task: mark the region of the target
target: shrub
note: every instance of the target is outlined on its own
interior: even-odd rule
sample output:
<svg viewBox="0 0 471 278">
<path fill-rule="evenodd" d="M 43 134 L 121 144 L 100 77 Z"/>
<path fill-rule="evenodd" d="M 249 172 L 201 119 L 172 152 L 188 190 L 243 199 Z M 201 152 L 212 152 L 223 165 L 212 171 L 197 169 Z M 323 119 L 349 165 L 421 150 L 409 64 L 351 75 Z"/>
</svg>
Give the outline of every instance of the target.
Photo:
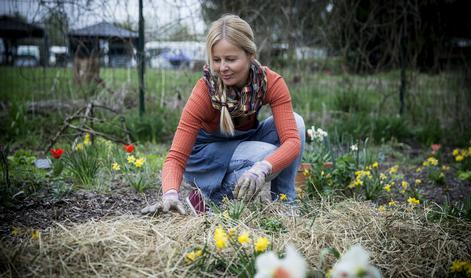
<svg viewBox="0 0 471 278">
<path fill-rule="evenodd" d="M 141 118 L 137 113 L 127 117 L 126 121 L 133 138 L 136 141 L 143 142 L 147 141 L 154 142 L 165 142 L 171 140 L 178 124 L 178 119 L 179 121 L 181 111 L 177 110 L 172 110 L 164 108 L 153 111 L 147 111 Z"/>
</svg>

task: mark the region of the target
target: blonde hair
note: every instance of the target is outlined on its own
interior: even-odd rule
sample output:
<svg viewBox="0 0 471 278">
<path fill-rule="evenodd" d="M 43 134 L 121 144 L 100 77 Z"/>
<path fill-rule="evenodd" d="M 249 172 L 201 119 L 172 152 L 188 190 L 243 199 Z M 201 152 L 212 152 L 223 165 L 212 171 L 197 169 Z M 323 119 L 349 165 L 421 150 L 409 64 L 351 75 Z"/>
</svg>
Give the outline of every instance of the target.
<svg viewBox="0 0 471 278">
<path fill-rule="evenodd" d="M 207 35 L 206 48 L 208 60 L 207 62 L 212 72 L 213 70 L 211 66 L 212 56 L 212 49 L 214 45 L 223 39 L 245 51 L 246 53 L 255 57 L 257 50 L 252 29 L 249 24 L 238 16 L 230 14 L 226 14 L 212 23 Z M 226 87 L 220 78 L 218 76 L 217 83 L 218 91 L 220 95 L 221 104 L 220 129 L 225 134 L 234 135 L 234 125 L 230 114 L 227 105 L 225 105 L 227 96 L 226 95 Z"/>
</svg>

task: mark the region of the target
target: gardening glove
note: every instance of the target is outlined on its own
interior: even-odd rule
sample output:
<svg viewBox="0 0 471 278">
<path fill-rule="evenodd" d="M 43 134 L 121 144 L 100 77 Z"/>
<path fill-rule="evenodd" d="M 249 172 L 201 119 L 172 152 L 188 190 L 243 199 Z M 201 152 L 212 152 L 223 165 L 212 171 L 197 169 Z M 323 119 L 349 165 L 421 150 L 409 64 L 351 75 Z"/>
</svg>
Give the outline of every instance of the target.
<svg viewBox="0 0 471 278">
<path fill-rule="evenodd" d="M 183 203 L 180 201 L 178 192 L 176 190 L 172 189 L 163 194 L 163 202 L 162 200 L 163 206 L 163 212 L 165 213 L 170 211 L 171 210 L 175 210 L 179 213 L 182 214 L 186 214 L 186 212 L 184 208 Z"/>
<path fill-rule="evenodd" d="M 257 196 L 260 191 L 265 183 L 267 176 L 271 174 L 272 166 L 268 161 L 264 160 L 255 163 L 252 167 L 241 176 L 237 182 L 233 194 L 236 199 L 244 199 L 248 201 Z"/>
<path fill-rule="evenodd" d="M 141 210 L 141 213 L 145 214 L 150 213 L 152 213 L 162 211 L 165 213 L 171 211 L 169 210 L 174 210 L 181 214 L 186 214 L 183 204 L 179 199 L 179 195 L 177 191 L 173 189 L 172 189 L 163 194 L 162 201 L 157 203 L 153 205 L 148 206 Z"/>
<path fill-rule="evenodd" d="M 254 201 L 259 202 L 263 204 L 268 204 L 272 201 L 271 192 L 271 182 L 269 181 L 267 182 L 265 182 L 261 187 L 261 189 L 257 196 L 253 197 L 255 198 Z"/>
</svg>

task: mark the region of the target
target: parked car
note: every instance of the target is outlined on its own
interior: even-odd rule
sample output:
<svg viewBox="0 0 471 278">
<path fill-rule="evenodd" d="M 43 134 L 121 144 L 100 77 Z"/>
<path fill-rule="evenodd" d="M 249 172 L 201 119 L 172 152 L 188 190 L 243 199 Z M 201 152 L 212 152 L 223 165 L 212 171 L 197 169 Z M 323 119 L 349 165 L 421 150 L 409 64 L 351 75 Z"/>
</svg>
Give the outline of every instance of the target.
<svg viewBox="0 0 471 278">
<path fill-rule="evenodd" d="M 16 55 L 14 60 L 14 64 L 15 66 L 24 67 L 34 67 L 39 65 L 40 53 L 39 47 L 34 45 L 22 45 L 18 46 Z"/>
<path fill-rule="evenodd" d="M 178 49 L 172 49 L 166 48 L 158 55 L 151 58 L 150 61 L 150 66 L 153 68 L 175 68 L 188 67 L 191 61 L 191 58 L 185 54 L 182 50 Z"/>
<path fill-rule="evenodd" d="M 51 46 L 49 50 L 49 64 L 52 66 L 66 66 L 68 61 L 68 50 L 66 46 Z"/>
</svg>

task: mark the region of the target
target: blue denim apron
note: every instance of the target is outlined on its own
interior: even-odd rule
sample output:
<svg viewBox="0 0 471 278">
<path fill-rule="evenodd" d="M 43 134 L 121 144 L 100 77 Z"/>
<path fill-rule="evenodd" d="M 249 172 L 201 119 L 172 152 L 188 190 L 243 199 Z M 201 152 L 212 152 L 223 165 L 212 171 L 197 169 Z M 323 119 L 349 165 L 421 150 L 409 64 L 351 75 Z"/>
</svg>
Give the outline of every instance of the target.
<svg viewBox="0 0 471 278">
<path fill-rule="evenodd" d="M 260 125 L 257 120 L 256 128 L 250 129 L 246 131 L 235 130 L 234 136 L 227 136 L 218 131 L 213 133 L 209 133 L 201 129 L 198 134 L 190 156 L 185 169 L 184 176 L 186 181 L 195 185 L 201 189 L 206 196 L 210 196 L 213 191 L 219 189 L 225 176 L 233 154 L 238 145 L 242 142 L 250 139 L 253 135 L 257 134 Z"/>
</svg>

